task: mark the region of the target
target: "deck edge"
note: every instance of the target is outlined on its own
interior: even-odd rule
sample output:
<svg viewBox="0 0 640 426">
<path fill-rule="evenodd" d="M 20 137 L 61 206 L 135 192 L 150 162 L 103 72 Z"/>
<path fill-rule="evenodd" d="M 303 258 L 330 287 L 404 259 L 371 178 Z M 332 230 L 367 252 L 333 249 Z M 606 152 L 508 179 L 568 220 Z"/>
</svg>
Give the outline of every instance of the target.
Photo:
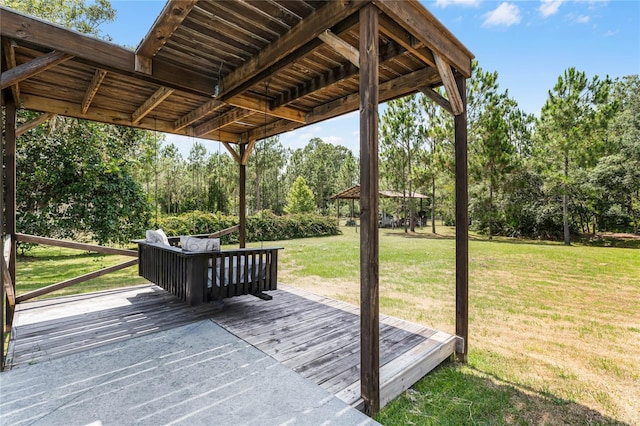
<svg viewBox="0 0 640 426">
<path fill-rule="evenodd" d="M 381 408 L 394 399 L 434 369 L 449 357 L 453 355 L 458 337 L 439 331 L 437 338 L 441 339 L 440 344 L 433 346 L 433 341 L 428 340 L 381 367 L 380 372 L 381 387 L 380 391 L 381 399 L 380 404 Z M 360 409 L 364 408 L 364 402 L 360 396 L 360 381 L 358 380 L 343 390 L 337 393 L 336 397 L 355 408 Z"/>
</svg>

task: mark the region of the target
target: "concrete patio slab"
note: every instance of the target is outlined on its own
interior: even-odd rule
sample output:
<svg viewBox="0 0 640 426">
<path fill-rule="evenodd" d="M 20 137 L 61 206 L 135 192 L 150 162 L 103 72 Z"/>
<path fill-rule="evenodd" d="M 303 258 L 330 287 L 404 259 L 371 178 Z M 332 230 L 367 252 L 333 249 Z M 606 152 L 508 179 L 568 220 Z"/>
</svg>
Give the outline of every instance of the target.
<svg viewBox="0 0 640 426">
<path fill-rule="evenodd" d="M 373 425 L 377 423 L 360 412 L 347 405 L 316 384 L 302 377 L 264 353 L 209 320 L 202 320 L 190 324 L 39 363 L 15 368 L 0 374 L 0 424 L 23 425 L 165 425 L 183 424 L 198 425 Z"/>
</svg>

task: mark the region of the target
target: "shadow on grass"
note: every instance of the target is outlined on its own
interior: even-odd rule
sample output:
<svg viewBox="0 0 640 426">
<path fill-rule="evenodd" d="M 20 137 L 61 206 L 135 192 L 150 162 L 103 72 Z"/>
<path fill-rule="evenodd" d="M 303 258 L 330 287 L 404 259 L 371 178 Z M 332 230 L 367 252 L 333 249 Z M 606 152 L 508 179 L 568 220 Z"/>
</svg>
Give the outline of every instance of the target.
<svg viewBox="0 0 640 426">
<path fill-rule="evenodd" d="M 387 405 L 376 418 L 382 425 L 476 425 L 480 424 L 507 425 L 569 424 L 574 425 L 628 425 L 575 402 L 562 399 L 548 393 L 543 393 L 499 380 L 471 367 L 452 362 L 446 362 L 423 378 L 407 391 Z"/>
<path fill-rule="evenodd" d="M 455 240 L 455 234 L 440 234 L 438 233 L 434 234 L 430 232 L 404 232 L 397 230 L 395 231 L 389 230 L 383 232 L 382 236 L 393 236 L 414 239 L 425 239 L 448 240 Z M 470 236 L 470 239 L 474 239 L 474 237 Z"/>
<path fill-rule="evenodd" d="M 575 237 L 572 240 L 575 244 L 594 247 L 623 248 L 640 249 L 640 236 L 629 234 L 620 235 L 613 236 L 605 234 L 603 235 L 591 235 Z M 532 239 L 522 238 L 512 238 L 499 236 L 490 240 L 485 236 L 470 235 L 468 240 L 473 241 L 488 242 L 502 244 L 562 246 L 562 241 Z M 434 234 L 430 232 L 411 232 L 387 231 L 382 234 L 384 236 L 392 236 L 413 239 L 442 240 L 454 240 L 456 235 L 448 234 Z"/>
<path fill-rule="evenodd" d="M 581 237 L 578 241 L 581 244 L 588 246 L 599 247 L 622 248 L 640 249 L 640 235 L 628 234 L 615 234 L 611 235 L 607 234 L 599 234 L 595 235 L 586 235 Z"/>
<path fill-rule="evenodd" d="M 18 254 L 17 258 L 18 262 L 37 262 L 49 260 L 57 260 L 61 261 L 68 260 L 97 259 L 104 258 L 109 255 L 106 255 L 101 253 L 89 252 L 85 251 L 71 254 L 63 253 L 59 253 L 43 255 L 31 255 L 27 253 L 23 254 Z"/>
</svg>

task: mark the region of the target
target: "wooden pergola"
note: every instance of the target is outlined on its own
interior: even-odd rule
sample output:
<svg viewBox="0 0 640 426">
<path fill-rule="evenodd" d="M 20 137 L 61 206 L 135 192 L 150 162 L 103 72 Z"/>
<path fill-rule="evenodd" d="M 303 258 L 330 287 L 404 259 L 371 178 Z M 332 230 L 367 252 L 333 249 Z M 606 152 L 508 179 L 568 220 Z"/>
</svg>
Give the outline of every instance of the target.
<svg viewBox="0 0 640 426">
<path fill-rule="evenodd" d="M 16 227 L 16 137 L 57 114 L 72 117 L 220 141 L 239 165 L 239 190 L 240 246 L 245 244 L 245 166 L 256 141 L 353 111 L 360 110 L 361 218 L 360 274 L 361 280 L 361 391 L 367 414 L 379 410 L 378 201 L 378 103 L 420 91 L 451 113 L 455 121 L 456 171 L 456 334 L 465 340 L 457 358 L 466 360 L 468 341 L 467 322 L 468 278 L 467 157 L 466 78 L 470 78 L 472 54 L 417 0 L 282 0 L 260 1 L 170 0 L 135 52 L 1 7 L 0 22 L 2 73 L 0 79 L 4 112 L 5 192 L 0 198 L 4 212 L 2 294 L 4 312 L 10 322 L 14 299 L 16 244 L 21 238 Z M 16 109 L 38 111 L 43 114 L 29 123 L 16 123 Z M 433 90 L 440 85 L 445 87 L 446 99 Z M 2 326 L 2 341 L 7 330 Z"/>
</svg>

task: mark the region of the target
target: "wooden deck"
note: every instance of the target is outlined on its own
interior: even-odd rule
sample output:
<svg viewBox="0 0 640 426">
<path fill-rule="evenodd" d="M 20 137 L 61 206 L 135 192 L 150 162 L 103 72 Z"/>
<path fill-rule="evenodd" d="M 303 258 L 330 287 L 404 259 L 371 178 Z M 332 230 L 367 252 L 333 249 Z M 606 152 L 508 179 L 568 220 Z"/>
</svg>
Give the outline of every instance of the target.
<svg viewBox="0 0 640 426">
<path fill-rule="evenodd" d="M 55 358 L 160 331 L 208 318 L 303 376 L 323 387 L 350 405 L 361 408 L 359 375 L 360 351 L 358 307 L 281 284 L 280 289 L 270 293 L 275 297 L 269 302 L 250 296 L 243 296 L 225 300 L 224 304 L 218 303 L 190 307 L 154 285 L 144 285 L 108 291 L 18 304 L 9 350 L 8 363 L 14 368 Z M 381 315 L 380 336 L 380 359 L 381 407 L 387 403 L 453 354 L 458 337 L 423 326 Z"/>
</svg>

